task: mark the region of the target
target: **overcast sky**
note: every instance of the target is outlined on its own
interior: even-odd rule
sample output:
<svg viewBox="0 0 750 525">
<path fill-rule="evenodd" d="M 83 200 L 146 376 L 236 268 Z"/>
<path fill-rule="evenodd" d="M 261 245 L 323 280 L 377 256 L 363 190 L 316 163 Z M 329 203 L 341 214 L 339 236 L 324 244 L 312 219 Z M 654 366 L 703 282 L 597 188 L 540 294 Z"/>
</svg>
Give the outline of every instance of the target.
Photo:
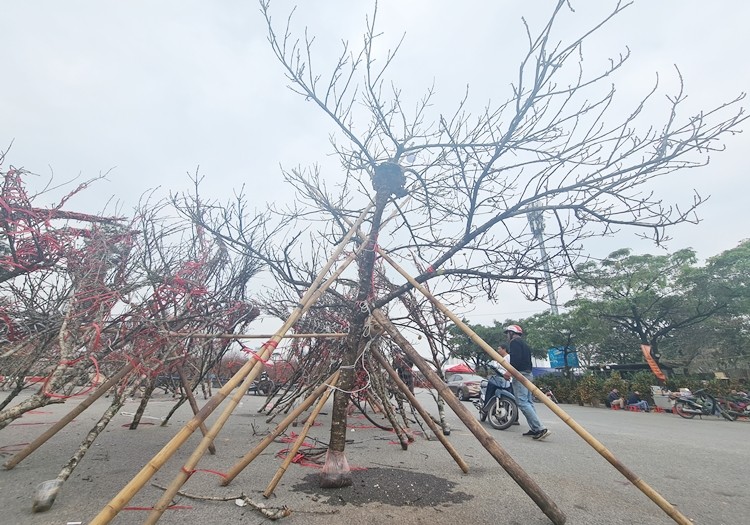
<svg viewBox="0 0 750 525">
<path fill-rule="evenodd" d="M 333 129 L 318 109 L 291 93 L 266 40 L 266 30 L 257 2 L 228 0 L 64 1 L 4 0 L 2 14 L 3 44 L 0 48 L 0 148 L 10 148 L 4 169 L 11 163 L 40 175 L 40 182 L 53 173 L 57 181 L 108 173 L 108 177 L 69 205 L 80 211 L 99 211 L 102 202 L 114 194 L 128 210 L 142 193 L 158 186 L 162 194 L 189 188 L 188 173 L 200 168 L 212 197 L 229 198 L 235 189 L 246 183 L 256 204 L 291 196 L 283 185 L 279 167 L 331 162 L 328 135 Z M 445 113 L 450 113 L 467 85 L 480 106 L 489 99 L 504 99 L 524 49 L 521 15 L 537 26 L 555 3 L 551 0 L 519 1 L 380 0 L 378 19 L 386 40 L 394 42 L 406 33 L 403 49 L 391 74 L 408 96 L 416 101 L 434 82 Z M 634 56 L 614 80 L 620 96 L 635 101 L 652 89 L 658 71 L 662 87 L 676 88 L 675 64 L 680 67 L 692 109 L 713 106 L 747 91 L 750 2 L 690 0 L 638 0 L 613 21 L 605 31 L 584 48 L 586 64 L 614 57 L 629 47 Z M 657 186 L 667 200 L 683 198 L 693 190 L 712 197 L 700 211 L 702 224 L 674 229 L 670 250 L 691 247 L 703 258 L 718 254 L 748 237 L 745 219 L 748 185 L 745 155 L 750 148 L 747 133 L 727 139 L 727 151 L 714 157 L 707 168 L 674 175 Z M 333 59 L 341 40 L 359 40 L 371 3 L 333 0 L 306 3 L 297 9 L 295 20 L 316 35 L 320 66 Z M 509 291 L 505 303 L 477 310 L 472 321 L 490 325 L 493 318 L 522 317 L 545 307 L 519 303 L 517 294 Z M 586 25 L 612 1 L 572 0 L 576 13 L 566 13 L 558 32 L 561 39 Z M 649 251 L 631 232 L 590 248 L 600 256 L 622 246 Z M 276 21 L 283 21 L 294 2 L 272 1 Z"/>
</svg>

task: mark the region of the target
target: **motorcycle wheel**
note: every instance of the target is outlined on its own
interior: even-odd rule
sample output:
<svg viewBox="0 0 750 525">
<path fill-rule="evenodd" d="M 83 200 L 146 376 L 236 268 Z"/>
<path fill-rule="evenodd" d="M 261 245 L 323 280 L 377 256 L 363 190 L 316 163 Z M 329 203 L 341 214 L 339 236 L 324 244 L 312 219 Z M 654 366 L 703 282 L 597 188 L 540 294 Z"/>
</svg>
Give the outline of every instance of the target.
<svg viewBox="0 0 750 525">
<path fill-rule="evenodd" d="M 504 397 L 499 399 L 488 415 L 488 421 L 493 428 L 499 430 L 504 430 L 510 427 L 518 417 L 518 408 L 516 404 L 513 400 Z"/>
<path fill-rule="evenodd" d="M 271 380 L 265 380 L 260 382 L 258 386 L 258 392 L 263 394 L 264 395 L 269 395 L 273 390 L 275 385 L 273 381 Z"/>
<path fill-rule="evenodd" d="M 684 410 L 685 408 L 683 404 L 678 402 L 673 406 L 673 411 L 677 413 L 680 416 L 687 419 L 691 419 L 695 417 L 694 413 L 687 412 Z"/>
</svg>

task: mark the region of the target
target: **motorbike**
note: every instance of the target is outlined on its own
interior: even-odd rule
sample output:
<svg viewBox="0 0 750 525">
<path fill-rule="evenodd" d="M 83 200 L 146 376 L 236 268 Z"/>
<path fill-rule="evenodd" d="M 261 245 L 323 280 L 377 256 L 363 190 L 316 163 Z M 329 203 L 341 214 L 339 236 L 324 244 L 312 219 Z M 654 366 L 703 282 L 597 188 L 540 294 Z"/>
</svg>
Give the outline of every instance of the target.
<svg viewBox="0 0 750 525">
<path fill-rule="evenodd" d="M 494 429 L 500 430 L 504 430 L 517 422 L 519 412 L 515 397 L 513 394 L 511 383 L 503 378 L 501 375 L 496 375 L 487 380 L 482 380 L 481 385 L 480 397 L 472 402 L 479 411 L 480 422 L 487 420 Z M 487 387 L 491 381 L 496 388 L 487 408 L 485 411 L 485 398 L 487 391 Z"/>
<path fill-rule="evenodd" d="M 270 379 L 269 375 L 264 371 L 256 380 L 252 381 L 249 387 L 248 386 L 247 394 L 264 395 L 268 395 L 274 390 L 275 386 L 274 381 Z"/>
<path fill-rule="evenodd" d="M 704 415 L 709 416 L 714 415 L 722 417 L 730 421 L 734 421 L 738 417 L 723 408 L 716 398 L 701 388 L 690 395 L 679 396 L 674 399 L 673 411 L 683 418 L 692 419 L 697 415 L 702 418 Z"/>
<path fill-rule="evenodd" d="M 743 396 L 733 396 L 733 397 L 725 399 L 722 404 L 724 408 L 728 413 L 736 418 L 741 417 L 746 418 L 750 418 L 750 398 Z"/>
<path fill-rule="evenodd" d="M 560 404 L 559 403 L 553 392 L 550 387 L 540 386 L 539 388 L 543 394 L 544 394 L 552 401 L 556 404 Z M 536 401 L 541 402 L 541 400 L 534 398 L 535 403 Z"/>
</svg>

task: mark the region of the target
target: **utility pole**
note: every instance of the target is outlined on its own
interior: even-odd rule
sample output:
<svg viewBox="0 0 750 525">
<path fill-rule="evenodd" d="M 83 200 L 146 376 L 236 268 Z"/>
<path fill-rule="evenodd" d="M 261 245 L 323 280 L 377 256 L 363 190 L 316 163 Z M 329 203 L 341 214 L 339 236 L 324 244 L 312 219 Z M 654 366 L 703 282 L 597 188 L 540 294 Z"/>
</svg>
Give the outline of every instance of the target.
<svg viewBox="0 0 750 525">
<path fill-rule="evenodd" d="M 543 212 L 539 210 L 534 210 L 527 212 L 528 221 L 534 238 L 538 244 L 544 268 L 548 295 L 551 313 L 555 315 L 559 313 L 550 271 L 549 262 L 545 248 L 543 235 L 544 229 L 544 225 Z"/>
</svg>

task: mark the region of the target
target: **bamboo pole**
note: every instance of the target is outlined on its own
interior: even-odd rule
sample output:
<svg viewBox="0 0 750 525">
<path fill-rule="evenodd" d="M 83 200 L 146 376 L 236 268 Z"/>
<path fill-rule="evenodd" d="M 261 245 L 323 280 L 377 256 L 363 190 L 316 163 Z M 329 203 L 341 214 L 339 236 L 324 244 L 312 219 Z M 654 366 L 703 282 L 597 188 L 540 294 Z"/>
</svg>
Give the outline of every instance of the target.
<svg viewBox="0 0 750 525">
<path fill-rule="evenodd" d="M 286 457 L 263 493 L 264 498 L 269 498 L 285 473 L 304 441 L 315 420 L 318 416 L 329 398 L 338 380 L 339 373 L 337 371 L 335 380 L 330 383 L 327 388 L 320 397 L 315 407 L 310 415 L 307 419 L 297 438 L 289 450 Z"/>
<path fill-rule="evenodd" d="M 3 466 L 8 470 L 12 469 L 24 459 L 31 454 L 53 436 L 89 407 L 101 396 L 120 381 L 127 374 L 134 369 L 135 365 L 132 361 L 123 366 L 116 374 L 103 383 L 94 391 L 68 413 L 23 449 L 5 462 Z"/>
<path fill-rule="evenodd" d="M 468 465 L 459 454 L 455 448 L 446 438 L 430 416 L 403 382 L 381 353 L 376 348 L 371 348 L 371 353 L 380 364 L 386 371 L 411 404 L 417 411 L 422 418 L 464 473 L 468 473 L 469 469 Z"/>
<path fill-rule="evenodd" d="M 615 457 L 608 449 L 532 383 L 506 361 L 488 344 L 483 340 L 425 288 L 418 282 L 381 249 L 377 247 L 380 256 L 427 298 L 444 314 L 448 317 L 476 344 L 501 365 L 517 380 L 527 388 L 556 415 L 571 428 L 614 467 L 677 523 L 684 525 L 691 525 L 692 522 L 663 497 Z"/>
<path fill-rule="evenodd" d="M 199 409 L 191 388 L 184 371 L 182 364 L 178 364 L 176 368 L 184 391 L 194 415 L 198 415 Z M 208 432 L 208 428 L 206 427 L 205 422 L 201 422 L 200 427 L 203 436 L 206 436 Z M 215 444 L 216 443 L 212 442 L 208 447 L 208 450 L 211 455 L 215 455 L 216 451 Z"/>
<path fill-rule="evenodd" d="M 196 466 L 205 453 L 208 447 L 215 439 L 232 413 L 243 397 L 250 384 L 260 373 L 263 367 L 261 362 L 269 358 L 275 346 L 267 343 L 262 346 L 260 354 L 260 360 L 254 363 L 238 390 L 232 387 L 224 396 L 225 398 L 234 389 L 234 393 L 230 398 L 228 404 L 180 470 L 157 503 L 153 508 L 143 525 L 153 525 L 158 521 L 176 494 L 193 473 Z M 225 390 L 226 386 L 220 390 Z"/>
<path fill-rule="evenodd" d="M 495 440 L 456 397 L 426 362 L 423 358 L 380 310 L 374 310 L 373 314 L 374 318 L 386 331 L 392 339 L 408 356 L 430 382 L 444 400 L 469 430 L 500 465 L 555 525 L 563 525 L 566 521 L 566 516 L 536 483 Z"/>
<path fill-rule="evenodd" d="M 131 499 L 193 433 L 198 427 L 223 401 L 247 374 L 244 384 L 248 386 L 253 379 L 252 373 L 258 360 L 253 355 L 237 372 L 203 407 L 136 475 L 93 519 L 88 525 L 107 525 Z M 289 330 L 309 307 L 323 292 L 354 258 L 355 254 L 349 255 L 337 274 L 321 285 L 325 275 L 333 265 L 353 236 L 359 226 L 364 220 L 373 204 L 366 207 L 350 230 L 344 237 L 291 314 L 284 324 L 269 341 L 262 346 L 259 356 L 261 360 L 267 359 L 275 348 L 283 335 Z M 243 396 L 247 388 L 239 390 Z"/>
<path fill-rule="evenodd" d="M 325 392 L 329 385 L 338 380 L 339 372 L 337 371 L 314 390 L 310 394 L 307 398 L 295 408 L 276 426 L 274 430 L 270 433 L 227 472 L 220 482 L 220 486 L 226 486 L 241 472 L 280 435 L 285 431 L 294 420 L 306 410 Z"/>
</svg>

